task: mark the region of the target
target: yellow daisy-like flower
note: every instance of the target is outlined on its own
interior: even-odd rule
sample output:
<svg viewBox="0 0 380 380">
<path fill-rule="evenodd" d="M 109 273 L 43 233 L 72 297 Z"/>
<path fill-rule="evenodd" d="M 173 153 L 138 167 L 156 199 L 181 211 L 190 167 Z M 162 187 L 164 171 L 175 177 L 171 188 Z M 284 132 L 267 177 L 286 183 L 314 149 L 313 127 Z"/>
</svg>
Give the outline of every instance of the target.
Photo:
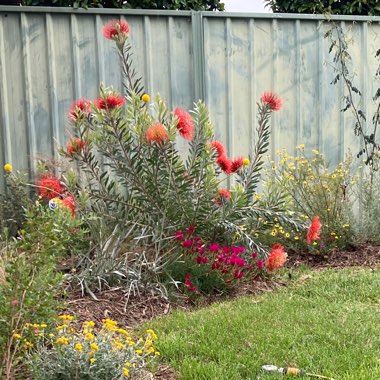
<svg viewBox="0 0 380 380">
<path fill-rule="evenodd" d="M 20 334 L 16 333 L 12 336 L 16 339 L 21 339 L 22 337 Z"/>
<path fill-rule="evenodd" d="M 142 354 L 142 350 L 141 349 L 137 349 L 136 352 L 137 354 L 141 355 Z"/>
<path fill-rule="evenodd" d="M 248 166 L 250 164 L 250 160 L 248 158 L 244 158 L 243 160 L 243 164 L 244 166 Z"/>
<path fill-rule="evenodd" d="M 123 373 L 125 376 L 129 376 L 129 369 L 124 367 L 123 369 Z"/>
<path fill-rule="evenodd" d="M 30 341 L 25 341 L 25 346 L 29 348 L 30 348 L 34 347 L 33 343 L 29 342 Z"/>
<path fill-rule="evenodd" d="M 83 345 L 79 343 L 75 344 L 75 349 L 80 353 L 84 352 L 83 351 Z"/>
<path fill-rule="evenodd" d="M 91 343 L 90 346 L 92 350 L 97 351 L 99 350 L 99 348 L 97 344 L 95 343 Z"/>
<path fill-rule="evenodd" d="M 56 339 L 56 343 L 59 344 L 68 345 L 69 343 L 69 339 L 65 337 L 61 337 Z"/>
<path fill-rule="evenodd" d="M 94 336 L 92 333 L 86 333 L 85 335 L 85 339 L 86 341 L 90 341 L 94 340 L 95 337 Z"/>
<path fill-rule="evenodd" d="M 73 316 L 69 315 L 61 315 L 59 316 L 58 317 L 58 318 L 63 320 L 66 321 L 71 321 L 73 320 Z"/>
<path fill-rule="evenodd" d="M 155 351 L 155 355 L 158 356 L 160 356 L 160 352 L 159 351 Z"/>
<path fill-rule="evenodd" d="M 90 363 L 94 363 L 96 360 L 96 358 L 90 358 Z"/>
<path fill-rule="evenodd" d="M 4 170 L 9 173 L 10 172 L 12 171 L 12 165 L 8 163 L 4 165 Z"/>
<path fill-rule="evenodd" d="M 148 103 L 150 100 L 150 96 L 148 94 L 144 93 L 141 98 L 143 102 Z"/>
</svg>

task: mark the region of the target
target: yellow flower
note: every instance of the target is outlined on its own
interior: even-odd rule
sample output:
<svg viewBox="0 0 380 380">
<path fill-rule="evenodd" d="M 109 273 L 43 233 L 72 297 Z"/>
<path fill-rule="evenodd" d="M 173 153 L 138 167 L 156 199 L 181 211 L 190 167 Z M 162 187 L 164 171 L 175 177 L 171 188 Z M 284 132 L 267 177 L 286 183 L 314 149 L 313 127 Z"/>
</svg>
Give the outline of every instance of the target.
<svg viewBox="0 0 380 380">
<path fill-rule="evenodd" d="M 127 362 L 123 365 L 126 367 L 130 367 L 131 365 L 131 363 L 129 362 Z"/>
<path fill-rule="evenodd" d="M 85 335 L 85 339 L 86 341 L 90 341 L 94 340 L 94 335 L 91 333 L 86 333 Z"/>
<path fill-rule="evenodd" d="M 123 373 L 125 376 L 129 376 L 129 369 L 124 367 L 123 369 Z"/>
<path fill-rule="evenodd" d="M 244 166 L 248 166 L 250 164 L 250 160 L 248 158 L 244 158 L 243 160 L 243 164 Z"/>
<path fill-rule="evenodd" d="M 155 351 L 155 355 L 158 356 L 160 356 L 160 352 L 159 351 Z"/>
<path fill-rule="evenodd" d="M 78 343 L 76 344 L 75 345 L 75 349 L 80 353 L 84 352 L 83 351 L 83 347 L 82 344 Z"/>
<path fill-rule="evenodd" d="M 299 238 L 300 237 L 296 236 L 295 235 L 294 240 L 299 240 Z"/>
<path fill-rule="evenodd" d="M 131 346 L 135 345 L 136 343 L 133 341 L 128 341 L 128 345 Z"/>
<path fill-rule="evenodd" d="M 90 363 L 94 363 L 96 360 L 96 358 L 90 358 Z"/>
<path fill-rule="evenodd" d="M 4 170 L 9 173 L 10 172 L 12 171 L 12 165 L 8 163 L 4 165 Z"/>
<path fill-rule="evenodd" d="M 59 316 L 58 317 L 58 318 L 63 320 L 66 321 L 71 321 L 73 320 L 73 316 L 69 315 L 61 315 Z"/>
<path fill-rule="evenodd" d="M 99 350 L 99 348 L 97 344 L 95 343 L 91 343 L 90 346 L 92 350 L 97 351 Z"/>
<path fill-rule="evenodd" d="M 150 100 L 150 96 L 148 94 L 144 93 L 141 98 L 143 102 L 148 103 Z"/>
<path fill-rule="evenodd" d="M 34 346 L 33 343 L 29 342 L 30 341 L 25 341 L 25 346 L 29 348 L 32 348 Z"/>
<path fill-rule="evenodd" d="M 142 350 L 141 349 L 137 349 L 136 352 L 137 354 L 141 355 L 142 354 Z"/>
<path fill-rule="evenodd" d="M 65 337 L 59 337 L 61 338 L 57 338 L 56 341 L 57 344 L 61 344 L 68 345 L 69 343 L 69 339 Z"/>
<path fill-rule="evenodd" d="M 302 151 L 305 147 L 305 144 L 301 144 L 297 146 L 296 145 L 296 149 L 301 149 Z"/>
<path fill-rule="evenodd" d="M 290 236 L 289 232 L 288 234 L 287 232 L 285 235 L 286 238 L 289 238 Z"/>
<path fill-rule="evenodd" d="M 46 328 L 47 326 L 47 324 L 41 324 L 40 327 L 42 328 Z"/>
<path fill-rule="evenodd" d="M 320 154 L 318 150 L 312 150 L 312 151 L 315 155 L 319 155 Z"/>
<path fill-rule="evenodd" d="M 20 334 L 16 333 L 12 336 L 16 339 L 21 339 L 22 337 Z"/>
</svg>

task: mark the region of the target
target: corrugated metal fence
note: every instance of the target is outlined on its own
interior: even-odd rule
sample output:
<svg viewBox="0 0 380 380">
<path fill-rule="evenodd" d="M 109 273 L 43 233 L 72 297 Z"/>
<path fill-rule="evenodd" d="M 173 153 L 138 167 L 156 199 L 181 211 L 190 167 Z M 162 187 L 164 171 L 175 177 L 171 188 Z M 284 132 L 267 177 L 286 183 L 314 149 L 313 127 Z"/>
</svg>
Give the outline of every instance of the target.
<svg viewBox="0 0 380 380">
<path fill-rule="evenodd" d="M 230 156 L 248 154 L 254 139 L 257 100 L 263 91 L 273 88 L 285 101 L 284 109 L 274 115 L 271 153 L 284 146 L 292 153 L 297 144 L 304 143 L 311 148 L 320 148 L 333 163 L 343 158 L 348 148 L 356 148 L 359 142 L 353 135 L 353 120 L 351 114 L 339 112 L 343 105 L 343 85 L 329 85 L 334 76 L 332 58 L 328 51 L 330 41 L 323 36 L 331 25 L 321 16 L 193 12 L 102 10 L 75 10 L 68 8 L 0 7 L 0 139 L 0 165 L 10 161 L 15 168 L 32 172 L 37 157 L 58 157 L 57 146 L 64 144 L 69 134 L 66 113 L 72 101 L 80 97 L 93 98 L 97 96 L 100 82 L 120 89 L 121 76 L 118 58 L 113 43 L 104 39 L 101 34 L 101 26 L 110 19 L 122 16 L 130 23 L 135 66 L 143 77 L 147 93 L 163 95 L 170 107 L 181 106 L 189 109 L 199 97 L 205 100 L 216 128 L 216 136 L 226 142 Z M 380 46 L 380 18 L 338 16 L 333 18 L 353 35 L 350 48 L 354 63 L 355 80 L 365 99 L 362 108 L 370 114 L 375 109 L 371 99 L 379 84 L 373 80 L 378 61 L 373 57 Z"/>
</svg>

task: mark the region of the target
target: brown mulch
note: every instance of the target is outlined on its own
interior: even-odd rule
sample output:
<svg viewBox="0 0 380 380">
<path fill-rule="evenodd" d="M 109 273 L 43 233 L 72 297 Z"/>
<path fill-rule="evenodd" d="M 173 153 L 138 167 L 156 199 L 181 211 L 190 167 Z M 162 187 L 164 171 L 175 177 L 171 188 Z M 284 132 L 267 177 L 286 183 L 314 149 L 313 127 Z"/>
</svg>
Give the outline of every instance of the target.
<svg viewBox="0 0 380 380">
<path fill-rule="evenodd" d="M 226 299 L 226 296 L 218 295 L 200 300 L 195 304 L 189 301 L 178 304 L 171 303 L 158 296 L 147 295 L 133 296 L 127 301 L 125 293 L 120 287 L 96 293 L 97 301 L 87 295 L 83 295 L 79 292 L 69 292 L 68 299 L 68 313 L 76 315 L 80 324 L 85 320 L 93 320 L 99 326 L 104 318 L 116 320 L 122 327 L 133 328 L 156 318 L 168 315 L 175 307 L 190 311 L 195 306 L 203 306 Z M 358 266 L 375 268 L 380 262 L 380 246 L 375 246 L 364 244 L 345 251 L 334 251 L 327 256 L 315 255 L 305 252 L 289 252 L 287 268 L 298 267 L 304 265 L 320 270 L 326 268 L 338 268 Z M 279 281 L 267 281 L 259 279 L 249 284 L 240 285 L 228 295 L 228 299 L 250 294 L 257 294 L 270 291 L 288 285 Z M 150 379 L 163 380 L 177 380 L 180 376 L 169 366 L 163 363 L 154 375 L 150 374 Z"/>
</svg>

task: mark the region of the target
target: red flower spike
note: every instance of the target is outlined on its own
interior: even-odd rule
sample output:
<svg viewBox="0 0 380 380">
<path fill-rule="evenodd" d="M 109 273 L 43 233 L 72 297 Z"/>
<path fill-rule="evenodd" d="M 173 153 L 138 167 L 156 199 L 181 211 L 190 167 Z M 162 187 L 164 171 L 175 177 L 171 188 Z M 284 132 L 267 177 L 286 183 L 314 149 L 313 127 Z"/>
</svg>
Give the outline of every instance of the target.
<svg viewBox="0 0 380 380">
<path fill-rule="evenodd" d="M 319 219 L 319 216 L 316 216 L 312 221 L 312 222 L 309 228 L 307 236 L 307 244 L 309 244 L 313 241 L 319 240 L 320 238 L 320 232 L 322 225 Z"/>
<path fill-rule="evenodd" d="M 284 251 L 284 247 L 280 244 L 274 244 L 265 262 L 265 266 L 268 272 L 272 272 L 276 269 L 282 268 L 286 262 L 287 256 L 286 252 Z"/>
<path fill-rule="evenodd" d="M 266 91 L 268 92 L 264 92 L 260 99 L 262 103 L 266 106 L 272 111 L 277 111 L 281 109 L 283 104 L 283 102 L 275 93 L 271 91 Z"/>
<path fill-rule="evenodd" d="M 258 270 L 263 270 L 264 266 L 264 264 L 263 260 L 257 260 L 257 262 L 256 262 Z"/>
<path fill-rule="evenodd" d="M 111 95 L 113 94 L 109 95 L 104 99 L 102 98 L 95 99 L 93 102 L 96 108 L 101 109 L 114 109 L 118 107 L 122 107 L 125 103 L 126 101 L 124 97 L 120 95 Z"/>
<path fill-rule="evenodd" d="M 216 162 L 223 172 L 227 174 L 231 174 L 232 172 L 232 163 L 230 159 L 225 155 L 222 155 L 217 158 Z"/>
<path fill-rule="evenodd" d="M 50 200 L 51 199 L 57 197 L 61 195 L 66 191 L 61 183 L 55 176 L 51 175 L 46 175 L 41 178 L 36 184 L 38 194 L 43 198 Z"/>
<path fill-rule="evenodd" d="M 234 273 L 234 277 L 235 279 L 239 279 L 243 277 L 243 272 L 238 270 L 237 268 Z"/>
<path fill-rule="evenodd" d="M 71 157 L 75 155 L 73 154 L 79 153 L 84 149 L 86 145 L 85 141 L 79 138 L 75 137 L 72 137 L 67 143 L 66 149 L 67 155 Z"/>
<path fill-rule="evenodd" d="M 62 199 L 62 206 L 66 208 L 70 209 L 71 213 L 73 218 L 75 218 L 76 214 L 75 201 L 74 196 L 71 194 L 69 194 L 69 195 Z"/>
<path fill-rule="evenodd" d="M 226 155 L 225 148 L 223 144 L 219 141 L 217 140 L 215 140 L 211 142 L 211 146 L 217 151 L 217 157 L 219 157 L 225 155 Z"/>
<path fill-rule="evenodd" d="M 103 36 L 108 39 L 112 39 L 120 37 L 124 37 L 126 38 L 129 32 L 129 26 L 126 20 L 111 20 L 103 26 L 102 33 L 103 31 Z"/>
<path fill-rule="evenodd" d="M 75 123 L 77 120 L 84 116 L 87 117 L 88 115 L 91 111 L 91 102 L 85 98 L 81 98 L 73 102 L 70 107 L 68 114 L 68 117 L 70 121 Z"/>
<path fill-rule="evenodd" d="M 192 140 L 194 136 L 194 122 L 190 114 L 182 109 L 177 107 L 174 111 L 174 115 L 177 117 L 178 121 L 177 125 L 177 129 L 182 137 L 187 140 Z"/>
<path fill-rule="evenodd" d="M 145 133 L 145 136 L 148 142 L 150 143 L 154 142 L 159 143 L 166 142 L 169 138 L 168 134 L 163 124 L 160 123 L 156 123 L 149 127 Z"/>
<path fill-rule="evenodd" d="M 231 167 L 231 171 L 234 173 L 238 171 L 243 165 L 243 157 L 237 157 L 236 159 L 232 160 Z"/>
</svg>

